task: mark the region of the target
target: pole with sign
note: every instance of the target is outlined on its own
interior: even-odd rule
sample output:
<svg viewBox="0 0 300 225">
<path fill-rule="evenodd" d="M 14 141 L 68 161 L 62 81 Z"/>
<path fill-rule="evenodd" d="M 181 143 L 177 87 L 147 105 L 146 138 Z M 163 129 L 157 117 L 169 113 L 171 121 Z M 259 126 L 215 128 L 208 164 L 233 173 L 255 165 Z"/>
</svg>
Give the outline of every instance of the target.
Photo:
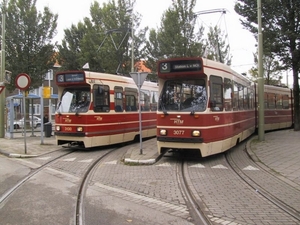
<svg viewBox="0 0 300 225">
<path fill-rule="evenodd" d="M 138 94 L 139 112 L 139 128 L 140 146 L 140 154 L 143 154 L 142 145 L 142 130 L 141 107 L 140 101 L 141 97 L 140 96 L 141 88 L 148 74 L 147 72 L 131 72 L 130 75 L 134 81 L 138 88 Z"/>
<path fill-rule="evenodd" d="M 25 108 L 25 103 L 26 105 L 25 98 L 25 93 L 28 89 L 31 83 L 31 80 L 29 76 L 25 73 L 20 73 L 16 78 L 15 83 L 16 87 L 22 91 L 23 91 L 23 101 L 24 123 L 24 142 L 25 154 L 27 154 L 26 137 L 26 127 Z"/>
</svg>

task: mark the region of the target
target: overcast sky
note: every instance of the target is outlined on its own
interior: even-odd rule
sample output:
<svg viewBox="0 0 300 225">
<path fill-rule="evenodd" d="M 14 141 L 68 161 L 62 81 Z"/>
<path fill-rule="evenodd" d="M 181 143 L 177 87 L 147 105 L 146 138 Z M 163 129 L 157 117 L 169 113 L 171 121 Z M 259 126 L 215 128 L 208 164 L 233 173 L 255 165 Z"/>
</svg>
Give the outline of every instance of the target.
<svg viewBox="0 0 300 225">
<path fill-rule="evenodd" d="M 253 54 L 256 50 L 255 45 L 256 42 L 252 34 L 244 29 L 240 23 L 239 17 L 234 10 L 234 4 L 235 0 L 198 0 L 195 8 L 195 12 L 206 10 L 225 8 L 228 12 L 224 15 L 217 13 L 198 16 L 197 23 L 202 23 L 205 28 L 205 34 L 208 30 L 208 26 L 214 26 L 218 25 L 222 30 L 228 34 L 231 53 L 233 55 L 232 64 L 233 69 L 240 73 L 247 72 L 253 65 Z M 71 24 L 76 24 L 85 17 L 90 17 L 89 9 L 91 5 L 95 0 L 73 1 L 75 0 L 37 0 L 37 8 L 41 11 L 44 6 L 48 6 L 52 11 L 54 13 L 58 14 L 58 34 L 55 39 L 59 42 L 63 38 L 64 34 L 63 30 L 71 27 Z M 145 0 L 136 0 L 136 3 L 134 7 L 134 12 L 139 12 L 142 16 L 142 20 L 141 27 L 149 26 L 151 28 L 157 28 L 160 24 L 161 17 L 164 11 L 172 4 L 172 0 L 153 0 L 149 1 Z M 96 0 L 101 4 L 108 1 L 106 0 Z"/>
</svg>

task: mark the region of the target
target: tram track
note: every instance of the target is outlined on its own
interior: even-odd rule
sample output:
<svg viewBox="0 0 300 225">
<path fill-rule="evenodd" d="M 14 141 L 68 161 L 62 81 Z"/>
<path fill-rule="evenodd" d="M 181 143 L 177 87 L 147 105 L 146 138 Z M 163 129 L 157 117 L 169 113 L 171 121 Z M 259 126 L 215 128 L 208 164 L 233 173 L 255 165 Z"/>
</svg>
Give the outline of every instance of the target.
<svg viewBox="0 0 300 225">
<path fill-rule="evenodd" d="M 99 157 L 92 163 L 89 166 L 86 170 L 82 178 L 81 182 L 79 186 L 78 195 L 77 193 L 76 211 L 75 209 L 76 215 L 75 224 L 78 225 L 84 225 L 84 214 L 83 210 L 84 200 L 84 193 L 85 191 L 90 177 L 97 165 L 106 157 L 113 152 L 119 148 L 115 148 L 107 152 Z"/>
<path fill-rule="evenodd" d="M 44 169 L 49 166 L 56 161 L 68 155 L 73 153 L 76 150 L 72 150 L 70 151 L 52 159 L 45 163 L 39 167 L 35 169 L 30 173 L 18 182 L 12 187 L 1 195 L 0 198 L 0 209 L 1 207 L 1 206 L 9 197 L 10 196 L 21 187 L 24 183 Z"/>
<path fill-rule="evenodd" d="M 259 165 L 252 161 L 246 153 L 244 149 L 238 149 L 241 151 L 230 151 L 225 154 L 225 158 L 228 164 L 231 168 L 247 185 L 258 193 L 265 198 L 269 202 L 282 210 L 295 219 L 300 222 L 300 216 L 299 205 L 292 202 L 286 202 L 288 195 L 288 199 L 293 198 L 299 198 L 300 190 L 299 190 L 278 178 L 274 174 L 267 171 Z M 251 165 L 253 165 L 261 171 L 259 176 L 253 176 L 253 173 L 244 171 L 241 165 L 245 165 L 245 160 Z M 275 191 L 279 188 L 286 191 L 286 193 Z M 244 162 L 241 162 L 240 158 L 244 158 Z M 297 200 L 293 202 L 299 202 Z"/>
<path fill-rule="evenodd" d="M 177 166 L 176 171 L 177 177 L 177 181 L 179 186 L 182 191 L 182 192 L 185 197 L 186 203 L 191 215 L 193 218 L 195 224 L 203 225 L 207 225 L 211 224 L 202 211 L 201 208 L 203 209 L 203 207 L 199 205 L 201 204 L 198 199 L 194 196 L 192 191 L 191 190 L 187 180 L 187 172 L 186 174 L 187 168 L 185 163 L 184 160 L 176 164 L 178 165 Z"/>
<path fill-rule="evenodd" d="M 0 208 L 7 207 L 7 203 L 11 203 L 19 201 L 17 196 L 21 196 L 17 192 L 23 192 L 27 189 L 31 182 L 38 179 L 46 174 L 52 174 L 49 176 L 60 177 L 69 177 L 69 181 L 74 185 L 75 197 L 75 203 L 72 199 L 72 195 L 66 198 L 69 200 L 69 212 L 70 218 L 65 220 L 73 221 L 74 224 L 79 225 L 85 224 L 84 211 L 84 205 L 85 193 L 92 174 L 97 166 L 104 158 L 121 147 L 113 147 L 108 149 L 101 148 L 100 151 L 93 151 L 89 154 L 86 152 L 82 152 L 77 149 L 71 149 L 67 152 L 55 157 L 53 157 L 54 152 L 51 153 L 53 158 L 49 159 L 50 157 L 46 155 L 41 156 L 40 159 L 36 158 L 32 158 L 28 163 L 33 163 L 42 160 L 49 160 L 46 162 L 32 171 L 32 172 L 23 178 L 12 187 L 0 196 Z M 52 198 L 51 201 L 46 203 L 50 205 L 56 204 L 58 198 Z M 37 192 L 41 191 L 45 194 L 50 196 L 47 189 L 36 189 Z M 34 196 L 35 192 L 28 194 Z M 51 187 L 51 181 L 48 183 Z M 58 205 L 56 206 L 60 207 L 62 206 Z M 77 158 L 77 160 L 73 159 Z"/>
</svg>

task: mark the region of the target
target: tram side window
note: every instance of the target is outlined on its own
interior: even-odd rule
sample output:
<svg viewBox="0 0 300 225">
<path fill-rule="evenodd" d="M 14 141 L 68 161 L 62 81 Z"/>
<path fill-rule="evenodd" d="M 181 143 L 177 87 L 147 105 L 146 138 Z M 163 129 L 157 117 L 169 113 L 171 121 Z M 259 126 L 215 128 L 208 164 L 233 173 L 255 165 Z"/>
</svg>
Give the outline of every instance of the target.
<svg viewBox="0 0 300 225">
<path fill-rule="evenodd" d="M 283 102 L 283 109 L 289 109 L 289 96 L 288 95 L 284 95 L 282 96 Z"/>
<path fill-rule="evenodd" d="M 282 109 L 283 108 L 282 95 L 281 94 L 277 94 L 276 97 L 276 109 Z"/>
<path fill-rule="evenodd" d="M 150 91 L 146 90 L 141 90 L 140 99 L 141 97 L 140 101 L 141 107 L 141 111 L 149 111 L 150 109 Z"/>
<path fill-rule="evenodd" d="M 268 104 L 268 109 L 275 109 L 275 94 L 271 93 L 268 93 L 267 98 L 268 96 L 267 100 Z"/>
<path fill-rule="evenodd" d="M 249 100 L 249 109 L 254 109 L 254 97 L 253 90 L 251 89 L 248 90 Z"/>
<path fill-rule="evenodd" d="M 233 90 L 232 81 L 230 79 L 226 78 L 224 80 L 224 103 L 225 111 L 231 111 L 232 109 L 232 104 Z"/>
<path fill-rule="evenodd" d="M 137 111 L 138 109 L 137 104 L 138 106 L 137 102 L 137 99 L 138 93 L 137 89 L 131 88 L 125 88 L 125 110 L 128 111 Z"/>
<path fill-rule="evenodd" d="M 158 100 L 158 92 L 154 91 L 151 91 L 150 107 L 151 111 L 155 111 L 157 110 Z"/>
<path fill-rule="evenodd" d="M 249 101 L 248 88 L 246 87 L 244 87 L 244 105 L 243 105 L 245 110 L 248 109 L 249 109 Z"/>
<path fill-rule="evenodd" d="M 210 79 L 210 106 L 212 111 L 223 111 L 223 94 L 222 79 L 221 77 L 213 76 L 211 76 Z"/>
<path fill-rule="evenodd" d="M 264 93 L 264 108 L 267 109 L 268 107 L 268 94 L 266 93 Z"/>
<path fill-rule="evenodd" d="M 243 110 L 244 108 L 244 89 L 245 87 L 239 84 L 238 85 L 238 99 L 239 97 L 238 102 L 238 106 L 239 110 Z"/>
<path fill-rule="evenodd" d="M 94 101 L 94 111 L 97 112 L 109 112 L 110 110 L 109 88 L 109 86 L 105 85 L 94 85 L 93 89 Z"/>
<path fill-rule="evenodd" d="M 121 87 L 116 86 L 115 88 L 114 86 L 114 99 L 115 111 L 118 112 L 123 112 L 123 88 Z"/>
<path fill-rule="evenodd" d="M 238 83 L 234 82 L 234 87 L 233 102 L 233 109 L 234 111 L 238 110 L 238 102 L 239 98 L 238 91 L 239 90 L 238 87 L 239 86 Z"/>
</svg>

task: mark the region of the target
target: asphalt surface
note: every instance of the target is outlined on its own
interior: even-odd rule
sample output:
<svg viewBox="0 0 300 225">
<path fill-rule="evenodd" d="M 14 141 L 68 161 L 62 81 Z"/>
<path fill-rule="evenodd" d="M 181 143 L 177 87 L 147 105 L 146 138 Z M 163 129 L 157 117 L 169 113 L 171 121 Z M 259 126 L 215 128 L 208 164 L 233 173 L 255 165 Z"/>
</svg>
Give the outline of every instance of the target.
<svg viewBox="0 0 300 225">
<path fill-rule="evenodd" d="M 291 129 L 265 133 L 265 141 L 258 141 L 258 136 L 253 136 L 247 143 L 247 152 L 253 161 L 274 171 L 277 172 L 278 176 L 284 177 L 297 185 L 300 185 L 300 137 L 300 132 L 296 132 Z M 37 131 L 38 132 L 26 131 L 26 138 L 22 132 L 16 133 L 5 138 L 0 138 L 0 153 L 8 157 L 26 158 L 39 156 L 62 148 L 61 146 L 57 146 L 54 136 L 44 138 L 42 133 Z M 161 157 L 157 152 L 156 137 L 142 142 L 124 146 L 127 150 L 124 160 L 126 163 L 147 164 L 153 164 Z"/>
</svg>

